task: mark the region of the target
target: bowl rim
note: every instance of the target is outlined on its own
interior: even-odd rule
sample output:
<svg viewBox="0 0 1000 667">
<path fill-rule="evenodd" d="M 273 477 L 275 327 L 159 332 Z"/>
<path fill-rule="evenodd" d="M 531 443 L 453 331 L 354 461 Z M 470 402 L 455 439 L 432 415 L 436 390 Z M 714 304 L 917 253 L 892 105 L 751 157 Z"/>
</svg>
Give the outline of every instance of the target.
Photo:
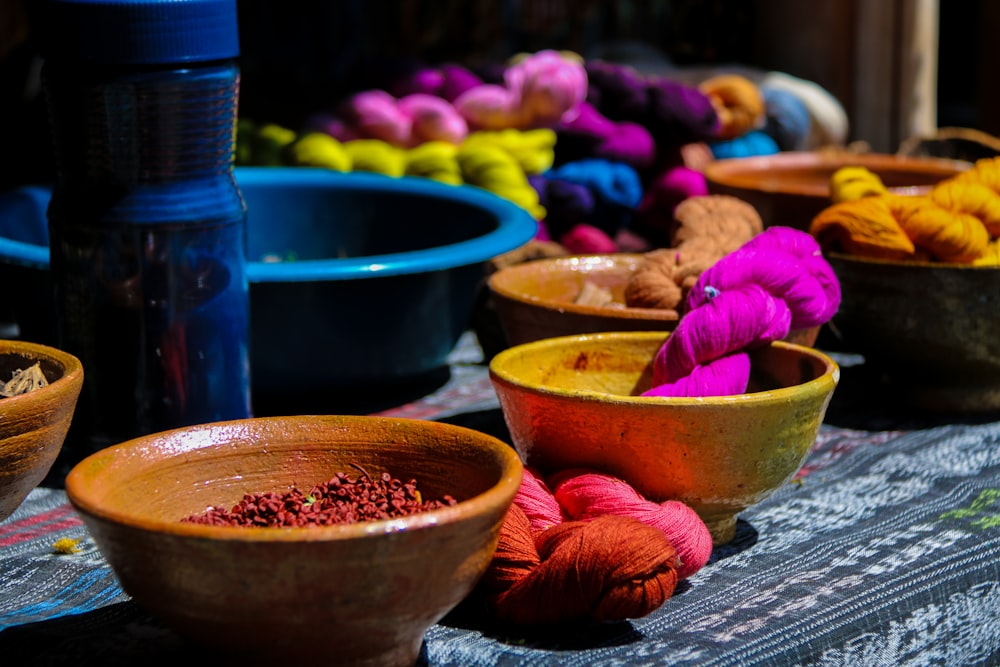
<svg viewBox="0 0 1000 667">
<path fill-rule="evenodd" d="M 824 251 L 824 255 L 830 260 L 839 261 L 845 264 L 867 265 L 897 268 L 901 270 L 908 269 L 929 269 L 972 272 L 981 271 L 995 271 L 1000 269 L 999 265 L 978 265 L 948 262 L 915 260 L 905 260 L 869 257 L 836 251 Z"/>
<path fill-rule="evenodd" d="M 582 304 L 535 296 L 511 289 L 504 281 L 509 277 L 527 273 L 540 266 L 603 266 L 616 269 L 620 263 L 641 261 L 645 253 L 594 253 L 541 258 L 504 267 L 489 276 L 486 283 L 493 294 L 531 307 L 540 308 L 583 315 L 608 317 L 615 319 L 630 320 L 651 320 L 667 322 L 677 322 L 681 317 L 668 309 L 625 307 L 620 308 Z M 570 269 L 570 273 L 583 271 L 583 269 Z"/>
<path fill-rule="evenodd" d="M 404 275 L 449 269 L 483 262 L 527 243 L 537 234 L 538 223 L 527 210 L 485 189 L 470 185 L 450 185 L 428 178 L 408 176 L 395 177 L 371 172 L 342 172 L 316 167 L 241 167 L 233 170 L 239 186 L 281 182 L 297 185 L 349 185 L 354 189 L 364 192 L 390 192 L 432 198 L 441 198 L 484 210 L 496 217 L 498 224 L 492 231 L 472 239 L 421 250 L 359 257 L 312 260 L 299 260 L 293 263 L 248 261 L 247 274 L 249 282 L 294 282 L 312 280 L 349 280 Z M 295 267 L 294 275 L 288 270 L 291 265 Z"/>
<path fill-rule="evenodd" d="M 642 342 L 665 341 L 672 332 L 607 332 L 562 336 L 535 341 L 511 347 L 496 354 L 489 364 L 489 376 L 494 383 L 501 382 L 533 394 L 603 404 L 653 408 L 669 406 L 710 409 L 725 404 L 755 404 L 777 402 L 786 402 L 804 392 L 808 394 L 819 394 L 831 392 L 840 381 L 840 367 L 832 357 L 814 348 L 781 341 L 774 341 L 769 345 L 782 349 L 787 349 L 817 360 L 824 366 L 825 371 L 814 379 L 792 386 L 734 395 L 702 397 L 635 396 L 611 394 L 589 390 L 573 390 L 536 384 L 526 384 L 515 377 L 507 370 L 506 365 L 511 358 L 545 348 L 567 347 L 582 343 L 589 344 L 607 340 L 633 339 Z"/>
<path fill-rule="evenodd" d="M 44 386 L 30 392 L 0 399 L 0 414 L 29 402 L 48 400 L 50 394 L 57 391 L 61 391 L 62 385 L 78 382 L 82 384 L 84 372 L 82 362 L 74 355 L 61 349 L 46 345 L 32 342 L 12 339 L 0 339 L 0 355 L 21 355 L 31 358 L 46 359 L 62 366 L 64 371 L 60 377 Z"/>
<path fill-rule="evenodd" d="M 483 508 L 498 507 L 512 500 L 521 482 L 523 463 L 513 447 L 490 435 L 469 428 L 442 422 L 368 415 L 297 415 L 293 416 L 258 417 L 200 424 L 142 436 L 95 452 L 76 464 L 65 478 L 65 489 L 69 501 L 81 515 L 135 530 L 177 537 L 239 543 L 274 543 L 342 541 L 408 532 L 457 523 L 479 514 Z M 275 527 L 263 529 L 243 529 L 239 527 L 215 526 L 138 517 L 134 514 L 104 507 L 100 504 L 83 471 L 89 467 L 102 467 L 115 457 L 128 456 L 130 451 L 166 436 L 191 438 L 200 433 L 236 428 L 247 428 L 266 422 L 272 424 L 293 423 L 305 417 L 329 423 L 331 427 L 342 427 L 362 421 L 372 423 L 376 421 L 425 428 L 430 424 L 459 435 L 465 435 L 487 445 L 501 459 L 501 474 L 498 482 L 481 493 L 450 506 L 396 518 L 326 526 L 296 527 Z"/>
<path fill-rule="evenodd" d="M 249 283 L 353 280 L 405 275 L 445 270 L 484 262 L 527 243 L 538 233 L 538 222 L 526 209 L 488 190 L 470 184 L 450 185 L 428 178 L 409 176 L 396 177 L 370 172 L 342 172 L 316 167 L 246 167 L 234 167 L 234 177 L 238 185 L 260 185 L 266 183 L 285 183 L 297 185 L 348 185 L 361 191 L 388 191 L 432 198 L 442 198 L 484 210 L 496 217 L 499 225 L 488 233 L 468 240 L 421 250 L 350 258 L 300 260 L 292 263 L 247 261 L 247 278 Z M 22 266 L 46 270 L 50 264 L 50 248 L 5 238 L 0 238 L 0 257 Z M 13 190 L 42 201 L 51 190 L 42 186 L 24 186 Z"/>
<path fill-rule="evenodd" d="M 771 170 L 781 170 L 800 166 L 813 167 L 857 165 L 872 168 L 894 166 L 923 166 L 930 170 L 934 167 L 943 170 L 962 172 L 972 167 L 971 162 L 947 158 L 906 156 L 886 153 L 860 153 L 808 151 L 784 151 L 777 154 L 734 158 L 726 158 L 712 161 L 705 166 L 704 175 L 707 181 L 722 186 L 749 189 L 763 193 L 811 197 L 829 197 L 828 183 L 807 184 L 802 182 L 794 191 L 775 183 L 749 183 L 746 179 L 747 173 Z M 908 186 L 889 190 L 901 192 L 910 191 Z"/>
</svg>

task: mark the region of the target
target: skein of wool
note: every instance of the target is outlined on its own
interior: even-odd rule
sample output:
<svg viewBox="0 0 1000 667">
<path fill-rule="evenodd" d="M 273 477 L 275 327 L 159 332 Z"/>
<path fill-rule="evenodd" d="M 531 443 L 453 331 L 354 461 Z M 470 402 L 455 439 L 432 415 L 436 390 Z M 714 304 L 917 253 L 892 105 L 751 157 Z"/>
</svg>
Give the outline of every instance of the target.
<svg viewBox="0 0 1000 667">
<path fill-rule="evenodd" d="M 486 189 L 517 204 L 525 209 L 537 219 L 545 219 L 546 211 L 539 203 L 538 193 L 532 186 L 517 160 L 507 151 L 497 146 L 482 142 L 467 142 L 460 146 L 456 156 L 464 182 Z"/>
<path fill-rule="evenodd" d="M 522 483 L 501 528 L 497 550 L 480 584 L 499 619 L 524 624 L 546 624 L 570 621 L 610 621 L 642 617 L 659 607 L 671 596 L 679 578 L 692 575 L 707 563 L 712 549 L 710 532 L 693 510 L 675 500 L 659 503 L 646 500 L 624 481 L 590 469 L 567 470 L 553 475 L 553 490 L 537 472 L 526 467 Z"/>
<path fill-rule="evenodd" d="M 491 145 L 502 149 L 513 157 L 527 175 L 543 174 L 552 167 L 554 159 L 554 149 L 557 139 L 556 133 L 549 129 L 540 128 L 523 131 L 510 129 L 494 131 L 478 131 L 470 134 L 463 143 L 463 147 L 468 150 L 477 145 Z"/>
<path fill-rule="evenodd" d="M 745 351 L 784 338 L 793 326 L 806 327 L 824 323 L 836 312 L 840 302 L 840 289 L 833 270 L 822 256 L 819 245 L 808 233 L 788 227 L 770 227 L 733 252 L 725 256 L 701 274 L 688 296 L 688 310 L 657 354 L 654 362 L 652 386 L 644 395 L 655 396 L 695 396 L 730 395 L 744 393 L 748 385 L 750 366 Z"/>
<path fill-rule="evenodd" d="M 771 85 L 761 85 L 760 89 L 764 98 L 765 110 L 765 124 L 762 130 L 772 138 L 780 151 L 798 151 L 807 149 L 812 128 L 812 120 L 807 107 L 799 96 L 785 89 Z"/>
<path fill-rule="evenodd" d="M 707 196 L 709 193 L 706 179 L 703 173 L 685 166 L 675 166 L 659 173 L 650 181 L 636 210 L 638 226 L 665 235 L 674 227 L 674 211 L 680 203 L 693 197 Z"/>
<path fill-rule="evenodd" d="M 774 139 L 762 130 L 753 130 L 739 136 L 725 140 L 708 142 L 709 147 L 715 159 L 725 159 L 772 155 L 778 153 L 780 149 Z"/>
<path fill-rule="evenodd" d="M 630 121 L 645 127 L 652 135 L 657 146 L 661 150 L 685 144 L 718 139 L 719 117 L 708 96 L 695 87 L 663 77 L 643 77 L 631 66 L 598 61 L 588 61 L 585 66 L 590 85 L 587 96 L 588 101 L 607 118 L 616 121 Z"/>
<path fill-rule="evenodd" d="M 766 108 L 763 95 L 759 87 L 749 79 L 737 74 L 721 74 L 709 78 L 701 82 L 698 87 L 709 99 L 715 108 L 720 120 L 718 138 L 724 140 L 736 138 L 763 127 L 766 120 Z"/>
<path fill-rule="evenodd" d="M 592 217 L 586 221 L 612 236 L 620 229 L 627 226 L 642 198 L 643 192 L 641 180 L 635 169 L 626 164 L 614 162 L 598 158 L 592 158 L 563 164 L 549 171 L 547 175 L 553 179 L 559 179 L 586 186 L 593 194 L 595 203 Z"/>
<path fill-rule="evenodd" d="M 483 130 L 551 128 L 564 119 L 572 119 L 576 106 L 586 98 L 588 84 L 586 73 L 580 58 L 552 50 L 544 50 L 518 58 L 505 69 L 503 85 L 487 83 L 467 90 L 454 99 L 454 107 L 466 120 L 472 130 Z"/>
<path fill-rule="evenodd" d="M 633 518 L 662 531 L 674 548 L 678 559 L 677 573 L 679 578 L 684 579 L 694 574 L 708 562 L 712 551 L 712 537 L 706 525 L 691 508 L 678 501 L 670 500 L 660 503 L 649 501 L 622 479 L 593 470 L 573 469 L 560 471 L 548 478 L 555 500 L 571 521 L 589 521 L 606 514 Z"/>
<path fill-rule="evenodd" d="M 830 179 L 831 202 L 837 203 L 859 199 L 865 197 L 886 194 L 888 190 L 877 175 L 864 167 L 858 166 L 846 166 L 836 170 Z"/>
<path fill-rule="evenodd" d="M 590 158 L 600 158 L 627 164 L 638 170 L 651 166 L 656 158 L 656 147 L 651 134 L 643 126 L 627 121 L 617 122 L 607 119 L 590 104 L 584 101 L 577 108 L 578 113 L 573 119 L 561 122 L 557 128 L 556 150 L 558 162 L 563 163 Z"/>
</svg>

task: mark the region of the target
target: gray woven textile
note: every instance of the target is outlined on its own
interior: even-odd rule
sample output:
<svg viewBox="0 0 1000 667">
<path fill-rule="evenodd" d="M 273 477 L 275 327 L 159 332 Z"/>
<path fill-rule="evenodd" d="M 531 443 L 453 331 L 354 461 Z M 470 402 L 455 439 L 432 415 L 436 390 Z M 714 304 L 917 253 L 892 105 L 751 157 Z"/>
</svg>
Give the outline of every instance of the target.
<svg viewBox="0 0 1000 667">
<path fill-rule="evenodd" d="M 516 665 L 618 666 L 628 665 L 1000 665 L 1000 422 L 981 425 L 950 426 L 903 432 L 867 432 L 825 426 L 800 478 L 742 515 L 736 542 L 715 552 L 712 561 L 653 614 L 629 622 L 537 632 L 497 627 L 460 607 L 426 633 L 422 663 L 435 666 Z M 0 528 L 0 655 L 29 657 L 33 664 L 161 664 L 196 659 L 202 651 L 168 631 L 127 598 L 59 490 L 39 489 Z M 52 544 L 62 537 L 84 538 L 80 554 L 55 555 Z"/>
</svg>

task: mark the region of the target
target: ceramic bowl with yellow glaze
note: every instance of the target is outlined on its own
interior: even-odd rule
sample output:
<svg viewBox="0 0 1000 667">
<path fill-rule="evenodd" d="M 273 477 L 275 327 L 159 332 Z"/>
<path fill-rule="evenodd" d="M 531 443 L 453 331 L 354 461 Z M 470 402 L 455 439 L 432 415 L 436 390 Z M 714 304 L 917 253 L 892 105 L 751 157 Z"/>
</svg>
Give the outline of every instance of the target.
<svg viewBox="0 0 1000 667">
<path fill-rule="evenodd" d="M 71 423 L 82 385 L 84 373 L 81 363 L 76 357 L 59 349 L 21 340 L 1 340 L 0 345 L 0 379 L 8 383 L 16 371 L 25 371 L 37 363 L 48 384 L 24 393 L 0 398 L 0 521 L 9 517 L 21 504 L 27 496 L 47 475 L 59 454 Z"/>
<path fill-rule="evenodd" d="M 863 355 L 867 363 L 882 370 L 903 402 L 937 412 L 981 412 L 1000 411 L 1000 267 L 882 260 L 828 252 L 828 259 L 841 284 L 842 301 L 832 323 L 846 347 Z"/>
<path fill-rule="evenodd" d="M 752 204 L 759 213 L 766 227 L 779 225 L 792 227 L 806 231 L 815 216 L 831 204 L 830 178 L 838 169 L 848 166 L 861 166 L 876 174 L 890 191 L 901 194 L 924 194 L 932 186 L 969 168 L 971 163 L 958 160 L 871 153 L 804 152 L 784 152 L 772 155 L 718 160 L 708 164 L 704 170 L 709 193 L 731 195 Z"/>
<path fill-rule="evenodd" d="M 466 596 L 491 562 L 503 520 L 521 481 L 522 466 L 515 451 L 507 443 L 473 430 L 438 422 L 359 416 L 289 416 L 204 424 L 145 436 L 97 452 L 76 465 L 66 479 L 66 493 L 124 589 L 137 602 L 179 634 L 219 652 L 238 665 L 250 660 L 288 664 L 413 665 L 417 660 L 424 632 Z M 294 485 L 305 492 L 341 472 L 355 473 L 354 464 L 377 476 L 384 471 L 403 481 L 414 479 L 425 500 L 453 495 L 456 505 L 393 519 L 317 527 L 269 528 L 214 526 L 181 522 L 182 517 L 203 513 L 209 506 L 232 507 L 247 493 L 289 491 Z"/>
<path fill-rule="evenodd" d="M 595 468 L 623 479 L 648 498 L 655 501 L 678 500 L 690 505 L 707 524 L 717 545 L 732 540 L 738 513 L 769 496 L 796 474 L 814 443 L 839 378 L 839 367 L 829 356 L 810 348 L 780 341 L 752 352 L 752 377 L 748 393 L 732 396 L 681 398 L 640 396 L 650 385 L 655 354 L 669 334 L 658 332 L 614 332 L 547 339 L 510 348 L 493 357 L 489 372 L 514 444 L 525 463 L 546 472 L 578 467 Z"/>
</svg>

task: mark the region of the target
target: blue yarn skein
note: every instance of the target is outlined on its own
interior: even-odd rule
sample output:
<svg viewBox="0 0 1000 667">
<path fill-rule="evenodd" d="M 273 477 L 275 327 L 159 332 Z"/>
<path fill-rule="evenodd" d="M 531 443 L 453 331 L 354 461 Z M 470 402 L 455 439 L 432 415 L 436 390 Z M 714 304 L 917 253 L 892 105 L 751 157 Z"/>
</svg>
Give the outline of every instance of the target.
<svg viewBox="0 0 1000 667">
<path fill-rule="evenodd" d="M 766 109 L 766 121 L 763 131 L 774 139 L 780 150 L 785 151 L 805 150 L 812 127 L 812 119 L 804 102 L 795 94 L 787 90 L 765 86 L 761 87 Z"/>
<path fill-rule="evenodd" d="M 773 138 L 761 130 L 755 130 L 733 139 L 708 143 L 708 145 L 715 159 L 739 158 L 746 157 L 772 155 L 781 151 Z"/>
<path fill-rule="evenodd" d="M 640 177 L 636 169 L 626 164 L 598 158 L 593 158 L 569 162 L 549 171 L 546 175 L 550 180 L 560 180 L 584 186 L 591 192 L 594 198 L 594 209 L 591 219 L 586 221 L 613 236 L 619 230 L 628 226 L 643 196 L 643 189 Z"/>
</svg>

